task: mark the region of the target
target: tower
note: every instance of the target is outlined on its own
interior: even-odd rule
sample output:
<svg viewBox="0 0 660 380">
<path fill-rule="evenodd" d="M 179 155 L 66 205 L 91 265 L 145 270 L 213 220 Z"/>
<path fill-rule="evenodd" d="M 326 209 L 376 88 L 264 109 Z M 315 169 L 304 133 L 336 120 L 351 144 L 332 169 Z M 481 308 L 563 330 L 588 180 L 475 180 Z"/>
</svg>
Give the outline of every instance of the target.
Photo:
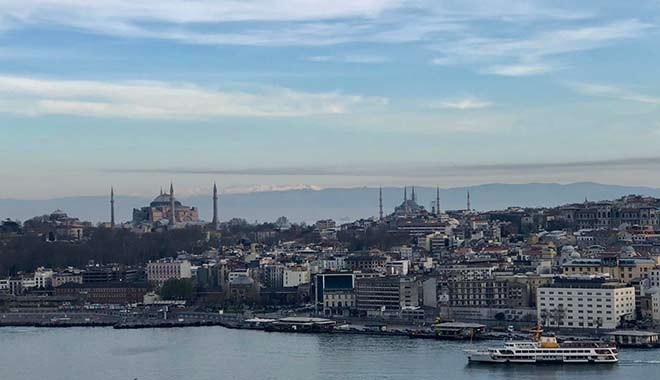
<svg viewBox="0 0 660 380">
<path fill-rule="evenodd" d="M 467 194 L 467 211 L 470 211 L 471 210 L 470 199 L 470 193 L 468 189 Z"/>
<path fill-rule="evenodd" d="M 213 190 L 213 218 L 212 222 L 214 229 L 218 229 L 218 195 L 217 186 L 215 182 L 214 181 Z"/>
<path fill-rule="evenodd" d="M 404 200 L 403 204 L 404 208 L 404 215 L 407 216 L 409 215 L 409 211 L 407 193 L 407 186 L 404 186 Z"/>
<path fill-rule="evenodd" d="M 439 186 L 437 186 L 436 189 L 436 203 L 435 207 L 436 215 L 440 215 L 440 193 Z"/>
<path fill-rule="evenodd" d="M 114 190 L 112 186 L 111 185 L 110 204 L 110 224 L 111 228 L 114 228 L 115 226 L 115 219 L 114 200 Z"/>
<path fill-rule="evenodd" d="M 171 181 L 170 188 L 170 211 L 171 215 L 170 216 L 170 226 L 175 226 L 176 224 L 176 211 L 175 204 L 174 191 L 172 182 Z"/>
<path fill-rule="evenodd" d="M 383 220 L 383 202 L 382 191 L 382 187 L 380 187 L 379 190 L 379 220 Z"/>
<path fill-rule="evenodd" d="M 416 187 L 412 186 L 412 190 L 411 199 L 413 202 L 416 202 L 415 188 Z"/>
</svg>

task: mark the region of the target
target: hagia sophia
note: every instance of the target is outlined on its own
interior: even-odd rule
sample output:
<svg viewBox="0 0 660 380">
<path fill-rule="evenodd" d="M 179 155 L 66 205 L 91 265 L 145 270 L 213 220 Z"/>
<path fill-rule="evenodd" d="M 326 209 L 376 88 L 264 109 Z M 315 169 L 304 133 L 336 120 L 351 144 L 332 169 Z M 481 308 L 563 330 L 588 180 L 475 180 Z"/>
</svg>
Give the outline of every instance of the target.
<svg viewBox="0 0 660 380">
<path fill-rule="evenodd" d="M 170 184 L 170 190 L 167 194 L 161 189 L 160 194 L 147 206 L 137 209 L 133 209 L 131 225 L 135 228 L 149 230 L 160 228 L 166 228 L 171 229 L 184 225 L 197 224 L 201 223 L 199 217 L 199 210 L 195 207 L 185 206 L 179 201 L 175 197 L 173 184 Z M 217 228 L 218 224 L 218 192 L 216 184 L 214 182 L 213 191 L 213 218 L 212 225 Z M 114 190 L 111 190 L 111 227 L 115 226 L 114 213 Z"/>
<path fill-rule="evenodd" d="M 196 207 L 185 206 L 174 197 L 174 192 L 172 184 L 169 193 L 165 193 L 161 190 L 160 194 L 147 206 L 137 209 L 133 209 L 132 225 L 137 226 L 145 223 L 152 226 L 161 225 L 170 225 L 178 223 L 186 224 L 199 222 L 199 213 Z M 175 210 L 174 217 L 171 210 Z"/>
</svg>

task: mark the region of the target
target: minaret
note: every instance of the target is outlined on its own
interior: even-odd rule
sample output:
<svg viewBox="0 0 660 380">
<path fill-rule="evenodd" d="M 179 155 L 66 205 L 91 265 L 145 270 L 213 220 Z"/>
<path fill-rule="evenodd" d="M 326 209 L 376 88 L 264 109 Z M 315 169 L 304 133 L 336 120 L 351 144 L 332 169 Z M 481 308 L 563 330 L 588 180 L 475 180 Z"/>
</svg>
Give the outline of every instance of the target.
<svg viewBox="0 0 660 380">
<path fill-rule="evenodd" d="M 176 213 L 175 204 L 174 191 L 172 182 L 171 181 L 170 188 L 170 206 L 171 210 L 170 221 L 170 226 L 175 226 L 176 224 Z"/>
<path fill-rule="evenodd" d="M 409 212 L 407 198 L 407 186 L 404 186 L 404 200 L 403 204 L 404 208 L 404 212 L 405 216 L 408 216 Z"/>
<path fill-rule="evenodd" d="M 218 195 L 217 186 L 215 182 L 214 181 L 213 192 L 213 218 L 212 222 L 214 229 L 218 229 Z"/>
<path fill-rule="evenodd" d="M 114 190 L 112 186 L 111 185 L 110 203 L 111 207 L 110 218 L 110 224 L 111 228 L 114 228 L 115 226 L 115 219 L 114 200 Z"/>
<path fill-rule="evenodd" d="M 412 190 L 411 199 L 413 202 L 416 202 L 415 188 L 416 187 L 412 186 Z"/>
<path fill-rule="evenodd" d="M 436 211 L 436 215 L 440 215 L 440 193 L 439 186 L 437 186 L 436 189 L 436 206 L 435 204 Z"/>
<path fill-rule="evenodd" d="M 467 211 L 470 211 L 471 210 L 470 199 L 470 193 L 468 189 L 467 194 Z"/>
<path fill-rule="evenodd" d="M 382 187 L 380 187 L 379 190 L 379 220 L 383 221 L 383 202 L 382 191 Z"/>
</svg>

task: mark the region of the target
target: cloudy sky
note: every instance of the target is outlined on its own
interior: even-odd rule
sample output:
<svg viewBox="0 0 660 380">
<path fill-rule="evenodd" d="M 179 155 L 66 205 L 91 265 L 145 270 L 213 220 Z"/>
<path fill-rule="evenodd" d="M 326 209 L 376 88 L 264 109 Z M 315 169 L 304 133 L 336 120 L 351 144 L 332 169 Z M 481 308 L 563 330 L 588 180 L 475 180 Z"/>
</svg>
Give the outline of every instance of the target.
<svg viewBox="0 0 660 380">
<path fill-rule="evenodd" d="M 281 1 L 0 0 L 0 197 L 27 198 L 104 194 L 112 183 L 123 194 L 150 195 L 172 179 L 181 193 L 206 192 L 215 179 L 224 191 L 247 191 L 273 188 L 419 184 L 447 187 L 492 182 L 592 182 L 660 186 L 660 0 L 610 1 L 421 0 Z"/>
</svg>

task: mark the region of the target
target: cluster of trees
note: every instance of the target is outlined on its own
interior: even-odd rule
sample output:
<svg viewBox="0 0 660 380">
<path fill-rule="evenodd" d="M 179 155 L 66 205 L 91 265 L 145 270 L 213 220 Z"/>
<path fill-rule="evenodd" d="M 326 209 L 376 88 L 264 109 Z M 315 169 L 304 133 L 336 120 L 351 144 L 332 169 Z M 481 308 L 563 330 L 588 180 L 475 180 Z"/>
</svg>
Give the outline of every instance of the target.
<svg viewBox="0 0 660 380">
<path fill-rule="evenodd" d="M 166 281 L 161 288 L 159 292 L 159 296 L 164 300 L 184 300 L 189 301 L 193 298 L 195 293 L 195 289 L 193 283 L 191 279 L 177 279 L 173 278 Z"/>
<path fill-rule="evenodd" d="M 7 220 L 1 222 L 0 225 L 0 233 L 5 234 L 16 234 L 21 232 L 22 230 L 20 223 L 13 221 L 9 219 L 5 219 Z"/>
<path fill-rule="evenodd" d="M 386 250 L 392 247 L 413 243 L 411 237 L 405 232 L 396 232 L 390 231 L 386 223 L 373 228 L 369 228 L 365 231 L 340 231 L 338 234 L 338 240 L 350 251 L 363 251 L 373 248 L 377 248 L 381 250 Z"/>
<path fill-rule="evenodd" d="M 89 232 L 89 238 L 79 241 L 60 241 L 50 242 L 37 235 L 21 235 L 15 238 L 7 240 L 4 244 L 0 244 L 0 275 L 12 275 L 20 271 L 31 271 L 40 266 L 58 268 L 70 266 L 83 267 L 91 261 L 98 263 L 117 263 L 129 265 L 134 265 L 161 258 L 175 256 L 179 252 L 184 250 L 191 253 L 199 253 L 210 248 L 210 242 L 206 240 L 206 234 L 198 229 L 181 229 L 159 233 L 151 233 L 139 235 L 128 230 L 116 229 L 93 228 Z"/>
</svg>

